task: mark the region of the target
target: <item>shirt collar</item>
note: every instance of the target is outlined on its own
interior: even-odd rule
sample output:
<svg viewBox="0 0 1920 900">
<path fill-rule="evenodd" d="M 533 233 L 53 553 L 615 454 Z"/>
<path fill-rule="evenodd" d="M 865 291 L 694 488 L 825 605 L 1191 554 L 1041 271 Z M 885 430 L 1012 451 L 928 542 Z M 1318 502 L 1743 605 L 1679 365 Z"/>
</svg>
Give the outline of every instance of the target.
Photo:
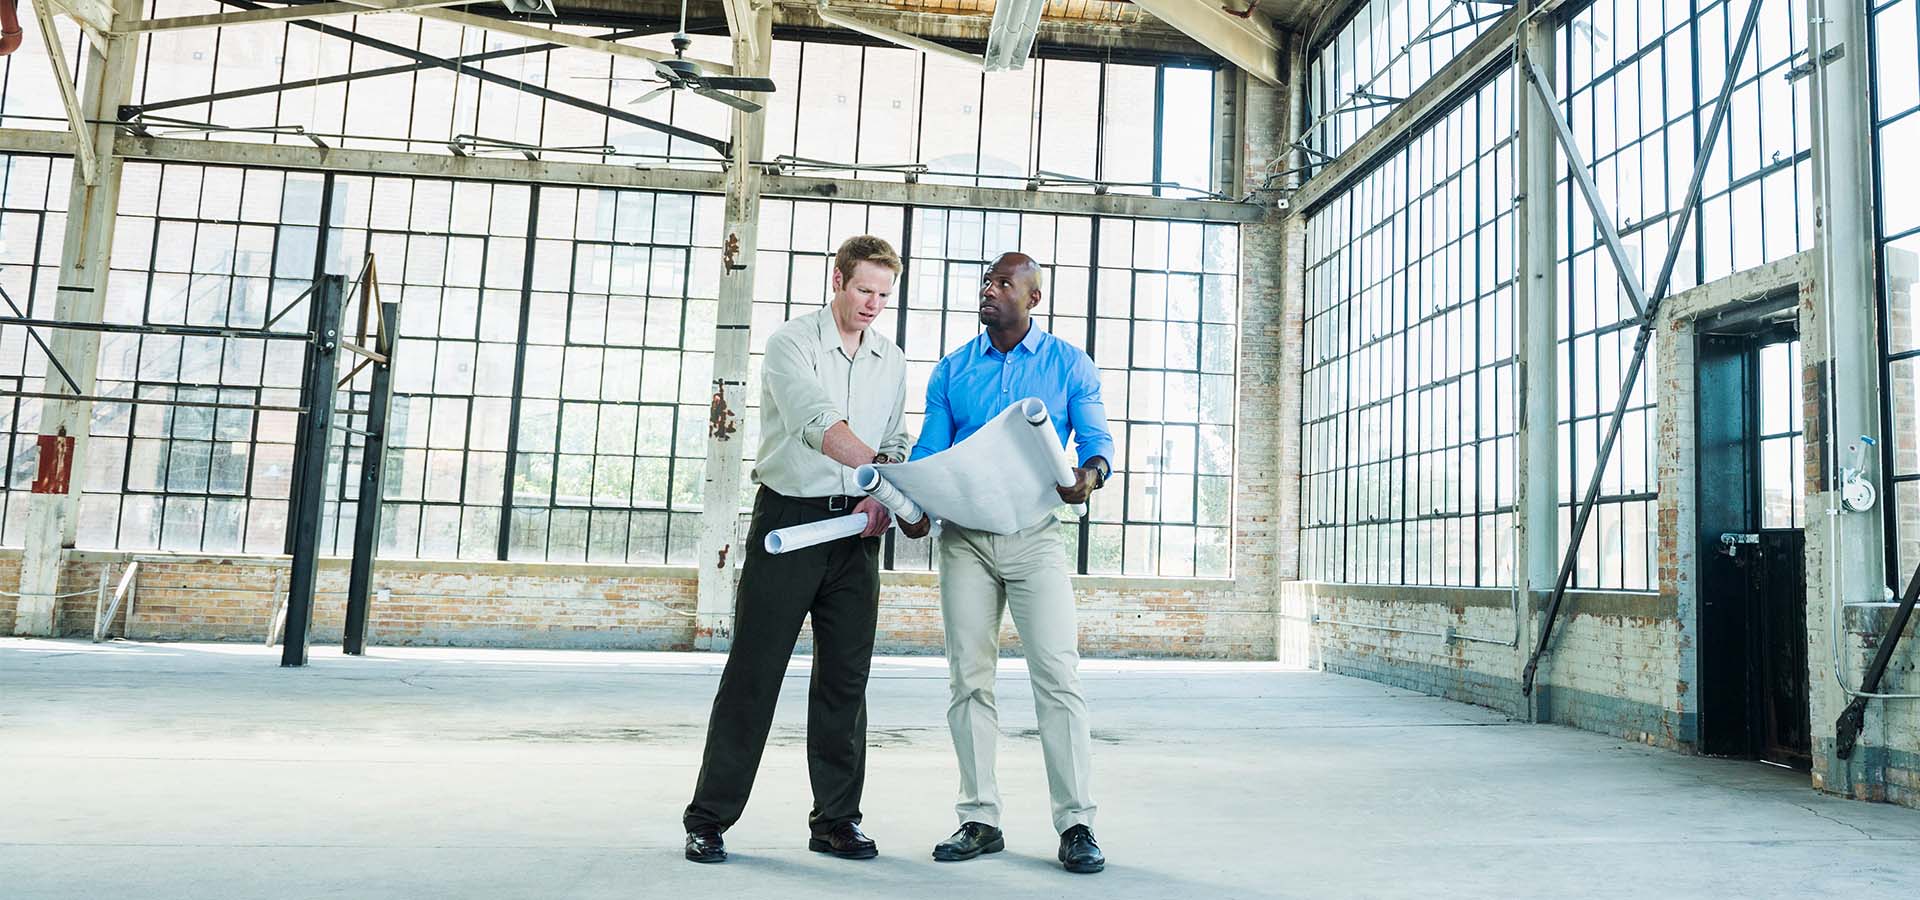
<svg viewBox="0 0 1920 900">
<path fill-rule="evenodd" d="M 1030 320 L 1030 326 L 1028 332 L 1016 346 L 1015 350 L 1023 350 L 1030 354 L 1038 354 L 1047 334 L 1037 321 Z M 979 353 L 984 356 L 995 350 L 990 335 L 983 329 L 976 339 Z"/>
<path fill-rule="evenodd" d="M 818 314 L 817 326 L 822 352 L 842 354 L 842 346 L 837 325 L 830 304 L 822 307 Z M 864 333 L 855 357 L 863 353 L 877 357 L 881 356 L 880 341 L 874 338 L 870 328 Z"/>
</svg>

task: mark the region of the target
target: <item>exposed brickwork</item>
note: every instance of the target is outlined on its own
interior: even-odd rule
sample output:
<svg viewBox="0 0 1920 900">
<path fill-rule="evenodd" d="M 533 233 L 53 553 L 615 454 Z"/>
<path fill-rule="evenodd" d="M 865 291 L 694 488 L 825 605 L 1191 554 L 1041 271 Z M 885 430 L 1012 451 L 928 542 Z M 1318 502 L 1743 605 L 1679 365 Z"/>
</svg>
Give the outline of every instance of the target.
<svg viewBox="0 0 1920 900">
<path fill-rule="evenodd" d="M 692 569 L 403 563 L 376 569 L 374 602 L 370 630 L 374 644 L 659 649 L 691 649 L 696 586 Z M 1092 577 L 1078 581 L 1082 651 L 1090 655 L 1263 659 L 1273 655 L 1270 603 L 1223 580 L 1181 582 Z M 284 591 L 285 559 L 141 556 L 131 622 L 124 610 L 114 619 L 112 635 L 155 640 L 263 640 L 273 608 L 276 579 Z M 884 652 L 935 653 L 944 647 L 937 581 L 932 575 L 886 575 L 877 643 Z M 338 642 L 342 628 L 347 570 L 342 560 L 328 560 L 320 571 L 313 631 L 316 644 Z M 95 585 L 104 566 L 117 581 L 128 556 L 88 552 L 69 564 L 65 577 L 67 585 Z M 90 595 L 63 600 L 58 627 L 63 636 L 91 635 L 96 600 Z M 0 590 L 17 580 L 19 554 L 0 555 Z M 1009 616 L 1002 631 L 1008 652 L 1018 652 L 1019 644 Z M 0 597 L 0 624 L 11 625 L 14 601 Z"/>
</svg>

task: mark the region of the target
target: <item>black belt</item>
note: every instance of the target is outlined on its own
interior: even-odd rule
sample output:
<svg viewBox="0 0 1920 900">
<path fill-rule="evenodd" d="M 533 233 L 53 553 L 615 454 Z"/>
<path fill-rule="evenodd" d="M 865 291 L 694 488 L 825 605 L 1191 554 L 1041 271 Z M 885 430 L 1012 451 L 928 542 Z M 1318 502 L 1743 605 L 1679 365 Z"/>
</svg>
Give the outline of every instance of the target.
<svg viewBox="0 0 1920 900">
<path fill-rule="evenodd" d="M 783 500 L 832 512 L 851 512 L 858 503 L 866 498 L 862 496 L 840 495 L 821 497 L 797 497 L 782 494 L 762 485 L 762 490 Z"/>
</svg>

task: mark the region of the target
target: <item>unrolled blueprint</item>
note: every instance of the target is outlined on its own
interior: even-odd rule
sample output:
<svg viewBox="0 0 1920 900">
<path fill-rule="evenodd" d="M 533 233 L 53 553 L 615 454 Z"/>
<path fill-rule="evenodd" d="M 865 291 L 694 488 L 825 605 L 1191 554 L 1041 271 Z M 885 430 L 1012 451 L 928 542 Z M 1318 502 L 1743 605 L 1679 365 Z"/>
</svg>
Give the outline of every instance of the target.
<svg viewBox="0 0 1920 900">
<path fill-rule="evenodd" d="M 1056 486 L 1071 486 L 1076 478 L 1043 402 L 1032 397 L 1011 405 L 993 420 L 951 448 L 913 462 L 873 466 L 873 474 L 929 514 L 948 523 L 986 532 L 1009 534 L 1037 524 L 1062 504 Z M 860 469 L 863 488 L 872 482 L 866 467 Z M 1076 513 L 1084 514 L 1084 507 L 1076 507 Z"/>
</svg>

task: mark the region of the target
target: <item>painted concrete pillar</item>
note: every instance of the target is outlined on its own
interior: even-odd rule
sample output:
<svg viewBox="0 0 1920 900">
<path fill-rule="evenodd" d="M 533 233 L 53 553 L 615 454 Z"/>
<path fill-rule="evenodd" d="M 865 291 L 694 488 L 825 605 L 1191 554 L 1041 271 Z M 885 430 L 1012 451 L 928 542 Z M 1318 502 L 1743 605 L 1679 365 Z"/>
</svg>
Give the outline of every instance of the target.
<svg viewBox="0 0 1920 900">
<path fill-rule="evenodd" d="M 695 647 L 725 651 L 730 645 L 739 562 L 744 556 L 738 510 L 742 496 L 747 376 L 749 371 L 751 313 L 757 264 L 757 230 L 762 176 L 752 161 L 760 159 L 764 145 L 765 110 L 755 113 L 735 112 L 732 117 L 733 151 L 727 175 L 721 276 L 714 342 L 713 377 L 700 539 L 696 559 L 699 573 Z M 772 51 L 772 4 L 763 2 L 751 8 L 751 39 L 737 31 L 733 43 L 733 64 L 737 74 L 763 76 L 769 69 Z"/>
<path fill-rule="evenodd" d="M 55 633 L 63 560 L 76 539 L 79 494 L 93 409 L 92 401 L 80 399 L 44 400 L 40 423 L 42 476 L 63 472 L 65 477 L 39 477 L 29 503 L 15 631 L 18 635 L 51 635 Z M 102 321 L 123 164 L 113 151 L 117 128 L 104 124 L 88 124 L 75 140 L 90 140 L 97 161 L 94 182 L 88 183 L 76 159 L 71 184 L 59 279 L 53 319 L 96 323 Z M 118 120 L 120 106 L 130 101 L 139 34 L 109 35 L 104 51 L 89 45 L 79 98 L 81 112 L 87 123 Z M 72 386 L 49 365 L 44 390 L 51 393 L 89 395 L 94 392 L 101 333 L 51 329 L 46 337 L 52 353 L 74 380 Z M 141 0 L 114 0 L 116 16 L 140 18 Z"/>
</svg>

